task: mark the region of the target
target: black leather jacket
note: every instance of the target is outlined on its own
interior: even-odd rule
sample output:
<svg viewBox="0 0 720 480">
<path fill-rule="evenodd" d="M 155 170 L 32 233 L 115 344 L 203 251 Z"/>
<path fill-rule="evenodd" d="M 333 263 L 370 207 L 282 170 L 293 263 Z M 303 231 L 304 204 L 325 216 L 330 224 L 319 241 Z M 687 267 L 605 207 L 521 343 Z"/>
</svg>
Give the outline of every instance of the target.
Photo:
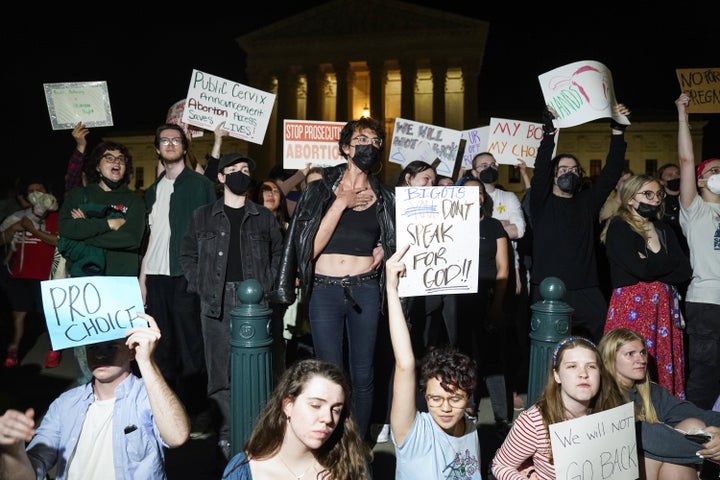
<svg viewBox="0 0 720 480">
<path fill-rule="evenodd" d="M 324 168 L 323 178 L 307 185 L 297 204 L 286 235 L 276 284 L 277 290 L 270 295 L 270 302 L 289 304 L 295 302 L 295 280 L 299 277 L 301 286 L 310 290 L 313 281 L 315 261 L 312 257 L 314 240 L 323 216 L 335 199 L 334 192 L 345 172 L 347 165 L 343 164 L 337 166 Z M 395 237 L 395 197 L 394 190 L 380 183 L 376 177 L 369 175 L 370 185 L 377 198 L 375 206 L 380 227 L 380 240 L 387 260 L 396 250 Z M 385 278 L 384 265 L 380 265 L 380 284 L 384 300 L 384 286 Z"/>
</svg>

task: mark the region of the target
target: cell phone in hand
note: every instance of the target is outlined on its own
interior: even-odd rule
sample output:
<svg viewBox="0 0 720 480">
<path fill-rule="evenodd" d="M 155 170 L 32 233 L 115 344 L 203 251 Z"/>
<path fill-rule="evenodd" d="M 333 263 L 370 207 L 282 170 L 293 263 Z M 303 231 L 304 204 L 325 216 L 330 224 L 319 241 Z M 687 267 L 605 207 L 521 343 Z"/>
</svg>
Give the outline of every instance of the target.
<svg viewBox="0 0 720 480">
<path fill-rule="evenodd" d="M 683 436 L 687 439 L 700 444 L 704 444 L 711 440 L 712 436 L 708 433 L 704 432 L 698 432 L 694 433 L 687 433 Z"/>
</svg>

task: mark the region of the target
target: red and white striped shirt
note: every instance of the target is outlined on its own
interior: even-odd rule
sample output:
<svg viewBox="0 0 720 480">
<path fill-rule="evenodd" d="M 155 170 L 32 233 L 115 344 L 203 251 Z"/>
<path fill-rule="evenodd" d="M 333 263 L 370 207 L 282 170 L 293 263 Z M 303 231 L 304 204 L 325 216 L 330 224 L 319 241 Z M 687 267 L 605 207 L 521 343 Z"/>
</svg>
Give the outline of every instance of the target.
<svg viewBox="0 0 720 480">
<path fill-rule="evenodd" d="M 550 441 L 540 412 L 536 405 L 533 405 L 518 416 L 501 447 L 497 450 L 491 464 L 492 473 L 499 480 L 527 480 L 527 474 L 521 471 L 532 465 L 538 480 L 555 480 L 555 466 L 550 462 L 551 448 Z"/>
</svg>

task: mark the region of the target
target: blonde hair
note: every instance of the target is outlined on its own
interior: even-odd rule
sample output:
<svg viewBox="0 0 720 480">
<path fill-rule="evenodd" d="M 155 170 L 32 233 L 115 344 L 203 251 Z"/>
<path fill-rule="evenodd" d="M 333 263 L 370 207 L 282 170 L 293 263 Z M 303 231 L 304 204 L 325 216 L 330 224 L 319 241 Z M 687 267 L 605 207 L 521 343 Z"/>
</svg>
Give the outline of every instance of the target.
<svg viewBox="0 0 720 480">
<path fill-rule="evenodd" d="M 663 188 L 659 180 L 653 176 L 644 174 L 639 174 L 632 176 L 626 180 L 618 191 L 620 198 L 618 208 L 608 219 L 600 235 L 600 241 L 604 244 L 606 241 L 607 231 L 611 222 L 617 218 L 628 223 L 634 232 L 640 234 L 647 243 L 648 235 L 643 226 L 643 221 L 634 214 L 634 209 L 628 204 L 629 200 L 636 196 L 644 185 L 649 182 L 653 182 L 657 183 L 659 188 Z M 657 218 L 662 218 L 665 204 L 661 202 Z"/>
</svg>

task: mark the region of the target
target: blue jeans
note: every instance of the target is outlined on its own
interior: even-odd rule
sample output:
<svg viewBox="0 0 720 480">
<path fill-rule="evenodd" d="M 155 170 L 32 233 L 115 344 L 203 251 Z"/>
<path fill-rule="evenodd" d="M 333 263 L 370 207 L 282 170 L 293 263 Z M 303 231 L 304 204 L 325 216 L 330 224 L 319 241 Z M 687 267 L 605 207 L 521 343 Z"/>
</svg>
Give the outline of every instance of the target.
<svg viewBox="0 0 720 480">
<path fill-rule="evenodd" d="M 381 298 L 378 280 L 378 275 L 365 274 L 359 276 L 342 278 L 316 275 L 309 303 L 309 311 L 311 330 L 315 354 L 317 358 L 332 362 L 349 372 L 353 390 L 353 413 L 358 426 L 360 435 L 364 437 L 368 432 L 372 410 L 374 387 L 374 356 L 381 305 Z M 345 365 L 344 336 L 347 329 L 347 369 Z"/>
</svg>

